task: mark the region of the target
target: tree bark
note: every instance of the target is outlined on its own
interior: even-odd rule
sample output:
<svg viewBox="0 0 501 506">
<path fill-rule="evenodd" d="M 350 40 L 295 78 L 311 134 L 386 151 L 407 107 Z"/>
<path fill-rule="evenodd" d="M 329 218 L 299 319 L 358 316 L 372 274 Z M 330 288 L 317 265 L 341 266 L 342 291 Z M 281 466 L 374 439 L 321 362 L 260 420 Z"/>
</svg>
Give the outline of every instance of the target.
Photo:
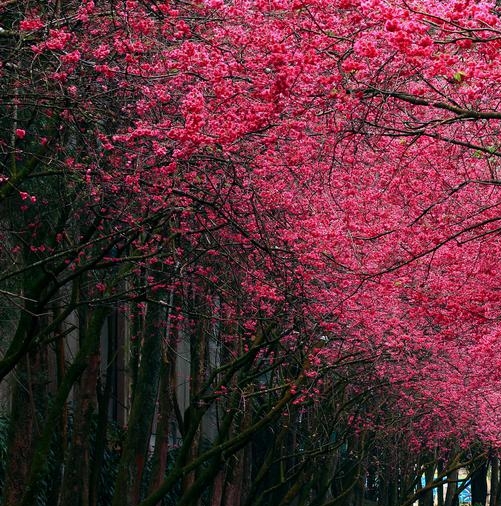
<svg viewBox="0 0 501 506">
<path fill-rule="evenodd" d="M 97 401 L 96 396 L 97 380 L 99 373 L 99 355 L 95 353 L 89 358 L 89 364 L 82 376 L 76 394 L 76 408 L 74 416 L 72 439 L 68 457 L 65 464 L 65 472 L 61 491 L 60 506 L 89 506 L 90 498 L 89 489 L 90 471 L 90 454 L 91 436 L 93 416 L 97 411 Z"/>
<path fill-rule="evenodd" d="M 500 474 L 499 458 L 494 456 L 491 459 L 491 480 L 490 497 L 489 506 L 498 506 L 498 499 L 500 491 L 499 482 L 499 472 Z"/>
<path fill-rule="evenodd" d="M 419 499 L 419 506 L 434 506 L 433 489 L 430 489 L 425 491 Z M 435 467 L 434 463 L 430 465 L 425 469 L 425 484 L 431 483 L 434 479 Z"/>
<path fill-rule="evenodd" d="M 17 506 L 21 503 L 24 487 L 29 482 L 30 466 L 35 450 L 35 443 L 40 434 L 40 424 L 44 418 L 46 409 L 46 398 L 47 372 L 46 353 L 42 350 L 33 350 L 21 361 L 16 369 L 16 381 L 13 392 L 11 413 L 9 429 L 6 472 L 5 483 L 3 493 L 3 506 Z"/>
<path fill-rule="evenodd" d="M 128 430 L 119 467 L 112 506 L 134 506 L 139 504 L 144 470 L 148 454 L 151 435 L 151 430 L 156 404 L 161 363 L 163 334 L 158 324 L 162 316 L 162 309 L 158 304 L 149 303 L 147 307 L 144 332 L 142 337 L 140 362 L 135 392 L 128 423 Z"/>
<path fill-rule="evenodd" d="M 456 492 L 458 487 L 457 482 L 459 475 L 458 470 L 454 470 L 448 475 L 448 479 L 449 483 L 448 483 L 446 495 L 445 500 L 445 506 L 457 506 L 459 501 L 458 496 Z"/>
<path fill-rule="evenodd" d="M 483 461 L 473 473 L 471 479 L 471 484 L 472 506 L 485 506 L 487 499 L 487 462 Z"/>
</svg>

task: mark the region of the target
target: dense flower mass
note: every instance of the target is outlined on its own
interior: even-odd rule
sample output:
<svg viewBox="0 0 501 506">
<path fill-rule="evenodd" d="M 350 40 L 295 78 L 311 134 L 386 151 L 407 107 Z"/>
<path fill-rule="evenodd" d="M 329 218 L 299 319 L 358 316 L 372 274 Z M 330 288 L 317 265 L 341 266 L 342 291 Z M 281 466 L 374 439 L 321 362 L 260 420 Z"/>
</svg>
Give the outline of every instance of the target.
<svg viewBox="0 0 501 506">
<path fill-rule="evenodd" d="M 176 333 L 176 339 L 215 336 L 222 347 L 217 359 L 228 364 L 215 374 L 209 373 L 211 354 L 199 368 L 207 385 L 189 379 L 201 406 L 243 394 L 242 405 L 274 379 L 287 391 L 264 418 L 283 415 L 287 402 L 296 409 L 336 396 L 332 417 L 359 433 L 380 431 L 391 438 L 405 432 L 411 451 L 446 451 L 479 443 L 499 451 L 501 443 L 500 309 L 501 197 L 499 134 L 501 127 L 501 16 L 495 2 L 462 0 L 252 0 L 70 2 L 66 10 L 54 12 L 28 2 L 24 11 L 6 11 L 19 44 L 11 48 L 19 63 L 6 60 L 0 67 L 1 76 L 12 85 L 0 147 L 10 160 L 0 180 L 0 203 L 9 209 L 18 204 L 22 219 L 5 228 L 4 259 L 14 259 L 4 280 L 20 277 L 43 265 L 41 285 L 20 290 L 31 314 L 46 314 L 64 296 L 74 302 L 66 317 L 82 305 L 119 308 L 136 327 L 154 311 L 161 313 L 155 326 Z M 3 378 L 46 335 L 29 330 L 6 345 L 0 369 Z M 180 476 L 190 476 L 190 460 L 186 456 Z M 363 407 L 343 397 L 367 401 Z M 236 379 L 237 362 L 244 372 Z"/>
<path fill-rule="evenodd" d="M 179 233 L 197 236 L 193 228 L 218 228 L 224 240 L 247 243 L 248 269 L 241 284 L 249 295 L 249 310 L 272 315 L 276 304 L 295 297 L 299 289 L 313 321 L 349 343 L 380 350 L 378 370 L 392 382 L 437 395 L 437 417 L 445 401 L 440 384 L 454 384 L 453 376 L 485 376 L 469 363 L 469 357 L 493 353 L 497 332 L 498 283 L 494 259 L 498 256 L 498 210 L 497 159 L 499 67 L 497 60 L 499 19 L 488 2 L 270 2 L 206 2 L 195 6 L 164 2 L 149 10 L 140 2 L 130 1 L 116 11 L 122 23 L 105 15 L 91 2 L 84 3 L 77 16 L 82 28 L 43 26 L 41 12 L 20 21 L 19 29 L 32 31 L 47 27 L 46 36 L 31 46 L 34 58 L 45 53 L 54 63 L 54 73 L 47 69 L 46 80 L 61 82 L 77 109 L 96 108 L 91 99 L 121 88 L 125 100 L 120 114 L 131 119 L 113 133 L 94 123 L 106 150 L 98 158 L 108 160 L 106 170 L 99 159 L 84 168 L 95 200 L 103 192 L 117 195 L 113 205 L 135 223 L 146 210 L 186 207 L 179 219 Z M 485 420 L 475 419 L 489 435 L 498 422 L 490 412 Z M 207 211 L 191 215 L 189 201 L 206 203 Z M 78 76 L 95 71 L 94 84 Z M 259 251 L 274 252 L 264 264 Z M 138 202 L 129 209 L 130 191 Z M 15 130 L 19 140 L 25 137 L 25 129 Z M 473 399 L 481 410 L 483 395 Z"/>
</svg>

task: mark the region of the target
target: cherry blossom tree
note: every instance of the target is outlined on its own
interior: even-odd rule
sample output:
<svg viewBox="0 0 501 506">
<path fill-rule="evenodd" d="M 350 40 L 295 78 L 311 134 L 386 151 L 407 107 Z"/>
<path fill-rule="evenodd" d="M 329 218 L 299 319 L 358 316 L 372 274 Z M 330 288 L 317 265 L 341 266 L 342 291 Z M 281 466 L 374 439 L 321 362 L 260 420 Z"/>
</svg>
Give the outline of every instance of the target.
<svg viewBox="0 0 501 506">
<path fill-rule="evenodd" d="M 455 481 L 458 468 L 468 467 L 479 490 L 480 474 L 499 449 L 498 257 L 499 253 L 499 16 L 495 2 L 367 0 L 159 1 L 35 2 L 1 1 L 2 171 L 0 189 L 2 244 L 1 292 L 7 329 L 3 338 L 0 379 L 14 378 L 4 503 L 104 504 L 100 478 L 110 427 L 111 374 L 121 347 L 109 341 L 105 355 L 103 327 L 122 321 L 132 383 L 111 504 L 152 505 L 172 496 L 177 504 L 359 504 L 366 492 L 387 506 L 429 500 L 430 490 Z"/>
</svg>

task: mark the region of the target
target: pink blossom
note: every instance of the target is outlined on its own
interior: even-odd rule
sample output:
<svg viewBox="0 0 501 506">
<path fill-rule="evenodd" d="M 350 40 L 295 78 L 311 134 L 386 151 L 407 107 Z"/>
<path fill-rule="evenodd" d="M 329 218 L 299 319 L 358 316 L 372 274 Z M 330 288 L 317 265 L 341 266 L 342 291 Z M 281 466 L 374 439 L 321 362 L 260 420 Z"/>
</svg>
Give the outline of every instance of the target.
<svg viewBox="0 0 501 506">
<path fill-rule="evenodd" d="M 20 30 L 23 31 L 34 31 L 39 29 L 43 27 L 45 25 L 44 24 L 40 18 L 34 18 L 28 19 L 29 18 L 22 20 L 19 25 Z"/>
</svg>

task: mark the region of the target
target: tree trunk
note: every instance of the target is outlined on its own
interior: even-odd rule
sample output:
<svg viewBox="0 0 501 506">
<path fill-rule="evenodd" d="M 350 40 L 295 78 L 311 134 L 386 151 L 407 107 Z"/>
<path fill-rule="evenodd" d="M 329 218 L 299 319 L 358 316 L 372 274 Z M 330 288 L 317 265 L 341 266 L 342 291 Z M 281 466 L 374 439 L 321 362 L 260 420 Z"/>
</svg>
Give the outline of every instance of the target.
<svg viewBox="0 0 501 506">
<path fill-rule="evenodd" d="M 459 503 L 459 499 L 457 493 L 458 484 L 457 483 L 459 475 L 458 470 L 454 470 L 448 475 L 448 479 L 449 483 L 448 483 L 444 506 L 455 506 Z"/>
<path fill-rule="evenodd" d="M 444 488 L 443 484 L 442 484 L 437 487 L 437 506 L 444 506 Z M 437 465 L 437 469 L 438 473 L 440 476 L 444 470 L 443 467 L 443 463 L 440 459 Z"/>
<path fill-rule="evenodd" d="M 500 466 L 499 465 L 499 458 L 495 456 L 491 458 L 491 478 L 490 497 L 489 506 L 498 506 L 499 502 L 498 501 L 498 497 L 500 492 L 499 481 Z"/>
<path fill-rule="evenodd" d="M 225 482 L 225 469 L 220 469 L 213 481 L 210 506 L 223 506 L 224 494 L 225 486 L 224 488 Z"/>
<path fill-rule="evenodd" d="M 161 368 L 157 420 L 155 435 L 155 445 L 152 458 L 152 469 L 149 487 L 149 493 L 153 493 L 161 484 L 166 474 L 169 445 L 170 424 L 172 408 L 171 395 L 171 367 L 169 362 L 163 359 Z"/>
<path fill-rule="evenodd" d="M 76 408 L 74 416 L 72 439 L 68 457 L 65 463 L 65 472 L 61 492 L 60 506 L 89 506 L 90 455 L 91 435 L 93 417 L 97 410 L 97 403 L 96 394 L 99 371 L 99 355 L 95 353 L 89 358 L 89 364 L 82 376 L 76 394 Z"/>
<path fill-rule="evenodd" d="M 433 489 L 430 489 L 425 491 L 419 499 L 419 506 L 434 506 Z M 425 473 L 425 483 L 426 485 L 432 482 L 434 478 L 435 467 L 434 463 L 426 468 Z"/>
<path fill-rule="evenodd" d="M 46 408 L 46 398 L 47 372 L 46 353 L 34 349 L 21 361 L 16 369 L 16 381 L 13 393 L 11 415 L 9 429 L 6 472 L 5 483 L 3 493 L 3 506 L 18 506 L 21 502 L 25 487 L 29 480 L 30 467 L 34 452 L 34 445 L 40 434 L 40 424 L 45 416 Z"/>
<path fill-rule="evenodd" d="M 96 392 L 98 407 L 98 417 L 95 437 L 94 452 L 94 456 L 92 460 L 89 481 L 89 506 L 97 506 L 100 490 L 100 477 L 104 462 L 107 433 L 109 405 L 112 394 L 113 384 L 115 378 L 116 358 L 117 354 L 116 343 L 116 335 L 117 329 L 116 325 L 108 324 L 108 338 L 105 379 L 104 386 L 101 383 L 101 378 L 98 378 Z M 117 315 L 114 312 L 113 316 L 115 323 Z"/>
<path fill-rule="evenodd" d="M 228 466 L 226 490 L 224 500 L 224 506 L 239 506 L 244 503 L 244 498 L 242 497 L 242 493 L 245 464 L 245 451 L 241 450 L 231 458 L 231 465 Z"/>
<path fill-rule="evenodd" d="M 143 474 L 148 454 L 151 435 L 151 429 L 154 416 L 157 396 L 162 353 L 163 332 L 159 326 L 163 311 L 159 305 L 149 303 L 147 308 L 144 332 L 142 337 L 140 362 L 134 398 L 131 408 L 127 434 L 119 467 L 112 506 L 136 506 L 140 500 Z"/>
<path fill-rule="evenodd" d="M 485 506 L 487 499 L 487 462 L 484 462 L 473 472 L 471 480 L 471 484 L 472 506 Z"/>
<path fill-rule="evenodd" d="M 149 487 L 149 494 L 151 494 L 160 486 L 164 479 L 166 474 L 168 460 L 169 448 L 170 425 L 173 413 L 175 396 L 174 391 L 175 387 L 176 361 L 177 357 L 175 353 L 176 345 L 176 338 L 172 328 L 172 316 L 170 308 L 166 316 L 166 320 L 167 324 L 165 332 L 167 343 L 162 343 L 162 357 L 160 373 L 160 384 L 158 398 L 158 404 L 157 423 L 155 441 L 155 446 L 152 458 L 152 469 Z M 171 309 L 174 305 L 174 290 L 171 289 L 168 302 Z"/>
</svg>

